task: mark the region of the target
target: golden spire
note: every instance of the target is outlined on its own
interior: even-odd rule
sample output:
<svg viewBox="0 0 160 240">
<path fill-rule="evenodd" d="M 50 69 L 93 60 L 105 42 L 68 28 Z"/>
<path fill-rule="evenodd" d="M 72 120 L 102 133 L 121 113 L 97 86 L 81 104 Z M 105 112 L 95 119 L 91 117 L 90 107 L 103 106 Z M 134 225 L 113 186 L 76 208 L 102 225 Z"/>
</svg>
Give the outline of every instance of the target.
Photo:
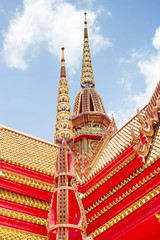
<svg viewBox="0 0 160 240">
<path fill-rule="evenodd" d="M 90 51 L 89 46 L 88 34 L 87 25 L 87 19 L 86 17 L 87 13 L 84 13 L 85 17 L 84 26 L 84 39 L 83 52 L 82 69 L 81 82 L 81 86 L 82 88 L 89 87 L 94 87 L 95 85 L 95 83 L 93 73 L 91 59 Z"/>
<path fill-rule="evenodd" d="M 74 135 L 73 136 L 72 127 L 73 129 L 71 118 L 72 118 L 71 113 L 71 107 L 69 103 L 69 98 L 70 100 L 68 93 L 69 93 L 69 89 L 67 85 L 67 81 L 66 76 L 65 67 L 64 48 L 62 48 L 61 70 L 60 78 L 61 76 L 61 78 L 59 82 L 60 85 L 58 91 L 58 98 L 57 113 L 56 118 L 57 122 L 55 126 L 56 130 L 54 138 L 56 143 L 61 143 L 63 136 L 68 142 L 72 140 Z"/>
</svg>

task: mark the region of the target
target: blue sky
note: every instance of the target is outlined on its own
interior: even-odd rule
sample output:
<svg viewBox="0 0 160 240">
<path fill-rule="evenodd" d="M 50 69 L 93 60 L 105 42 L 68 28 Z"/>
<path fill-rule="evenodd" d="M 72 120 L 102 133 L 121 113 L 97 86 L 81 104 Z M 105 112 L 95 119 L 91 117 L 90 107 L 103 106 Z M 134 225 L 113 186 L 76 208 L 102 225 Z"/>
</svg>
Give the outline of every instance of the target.
<svg viewBox="0 0 160 240">
<path fill-rule="evenodd" d="M 143 107 L 149 100 L 157 83 L 160 79 L 160 20 L 159 16 L 160 6 L 160 0 L 96 0 L 75 1 L 55 0 L 0 0 L 0 117 L 0 124 L 25 132 L 32 135 L 49 141 L 53 141 L 55 127 L 57 99 L 59 82 L 60 68 L 61 47 L 65 46 L 65 52 L 68 84 L 70 89 L 70 102 L 73 110 L 74 99 L 80 88 L 81 69 L 83 41 L 83 15 L 84 11 L 88 11 L 88 29 L 94 76 L 96 84 L 96 88 L 102 98 L 106 111 L 109 115 L 114 114 L 116 122 L 119 128 L 129 120 L 136 112 L 138 106 Z"/>
</svg>

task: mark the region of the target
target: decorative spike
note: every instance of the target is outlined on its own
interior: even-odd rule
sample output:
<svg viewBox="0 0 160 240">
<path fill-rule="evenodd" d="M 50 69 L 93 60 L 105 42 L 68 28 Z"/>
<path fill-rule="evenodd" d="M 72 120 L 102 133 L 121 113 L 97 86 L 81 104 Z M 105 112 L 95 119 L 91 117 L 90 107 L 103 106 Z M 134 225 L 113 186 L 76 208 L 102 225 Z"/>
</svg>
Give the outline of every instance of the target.
<svg viewBox="0 0 160 240">
<path fill-rule="evenodd" d="M 56 116 L 57 122 L 55 126 L 56 130 L 54 138 L 55 138 L 55 143 L 61 143 L 63 136 L 68 142 L 73 140 L 74 135 L 72 131 L 73 126 L 72 123 L 71 118 L 72 120 L 71 111 L 71 107 L 69 103 L 69 98 L 70 100 L 68 93 L 69 93 L 69 89 L 67 85 L 66 73 L 65 68 L 65 67 L 64 48 L 63 46 L 62 49 L 61 70 L 61 78 L 59 82 L 60 86 L 58 90 L 58 99 L 57 114 Z"/>
<path fill-rule="evenodd" d="M 62 52 L 61 65 L 61 72 L 60 77 L 63 78 L 63 77 L 66 78 L 66 74 L 65 65 L 64 50 L 64 47 L 61 48 Z"/>
<path fill-rule="evenodd" d="M 84 38 L 88 38 L 88 34 L 87 25 L 87 18 L 86 17 L 87 13 L 85 11 L 84 15 L 85 15 L 84 28 Z"/>
<path fill-rule="evenodd" d="M 83 53 L 82 68 L 81 83 L 81 87 L 83 88 L 90 87 L 94 87 L 95 85 L 93 73 L 91 59 L 89 44 L 88 35 L 87 23 L 87 19 L 86 17 L 87 13 L 84 13 L 85 17 L 84 26 L 84 40 Z"/>
</svg>

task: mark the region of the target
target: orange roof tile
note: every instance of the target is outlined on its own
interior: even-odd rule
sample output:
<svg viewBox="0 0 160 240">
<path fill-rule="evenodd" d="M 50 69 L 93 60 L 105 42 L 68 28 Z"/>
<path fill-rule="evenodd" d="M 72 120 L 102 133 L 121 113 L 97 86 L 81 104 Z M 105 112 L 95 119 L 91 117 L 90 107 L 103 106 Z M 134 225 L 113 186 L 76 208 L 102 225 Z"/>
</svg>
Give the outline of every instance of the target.
<svg viewBox="0 0 160 240">
<path fill-rule="evenodd" d="M 55 144 L 42 140 L 21 132 L 12 129 L 4 126 L 0 125 L 0 145 L 1 159 L 2 159 L 7 162 L 23 167 L 29 169 L 42 173 L 52 176 L 54 175 L 55 169 L 55 164 L 58 151 L 58 146 Z"/>
</svg>

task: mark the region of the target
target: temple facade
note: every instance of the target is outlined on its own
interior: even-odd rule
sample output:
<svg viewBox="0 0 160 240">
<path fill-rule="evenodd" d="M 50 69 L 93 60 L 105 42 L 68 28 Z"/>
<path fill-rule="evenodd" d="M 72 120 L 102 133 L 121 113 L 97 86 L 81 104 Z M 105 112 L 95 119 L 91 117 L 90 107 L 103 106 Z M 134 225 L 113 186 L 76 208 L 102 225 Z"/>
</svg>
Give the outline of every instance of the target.
<svg viewBox="0 0 160 240">
<path fill-rule="evenodd" d="M 86 13 L 85 12 L 84 31 L 84 38 L 81 81 L 81 90 L 77 93 L 72 114 L 69 99 L 69 89 L 66 75 L 64 47 L 62 48 L 61 69 L 60 74 L 54 143 L 45 141 L 2 125 L 0 125 L 0 240 L 85 240 L 123 240 L 156 240 L 160 239 L 160 129 L 160 81 L 148 102 L 141 110 L 137 109 L 137 114 L 118 130 L 113 115 L 111 120 L 105 110 L 101 97 L 96 90 L 90 52 Z"/>
</svg>

